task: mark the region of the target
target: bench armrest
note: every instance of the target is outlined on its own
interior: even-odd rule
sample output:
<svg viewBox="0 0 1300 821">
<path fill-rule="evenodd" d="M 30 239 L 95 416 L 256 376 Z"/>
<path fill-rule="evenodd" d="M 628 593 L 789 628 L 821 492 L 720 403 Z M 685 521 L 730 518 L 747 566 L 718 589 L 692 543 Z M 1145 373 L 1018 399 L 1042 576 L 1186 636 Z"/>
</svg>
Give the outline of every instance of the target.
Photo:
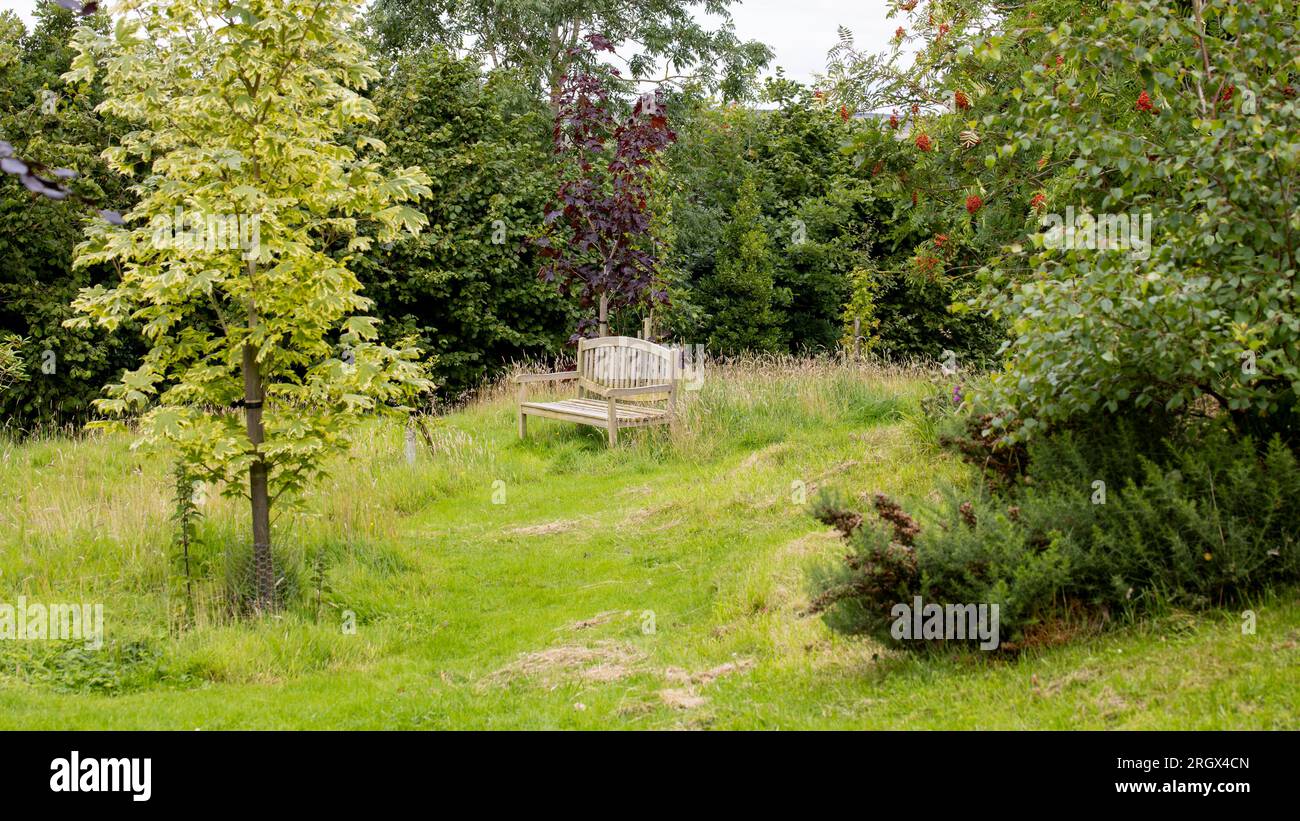
<svg viewBox="0 0 1300 821">
<path fill-rule="evenodd" d="M 576 371 L 569 371 L 541 374 L 522 374 L 515 377 L 513 382 L 520 384 L 538 382 L 546 382 L 563 381 L 575 379 L 579 376 Z"/>
</svg>

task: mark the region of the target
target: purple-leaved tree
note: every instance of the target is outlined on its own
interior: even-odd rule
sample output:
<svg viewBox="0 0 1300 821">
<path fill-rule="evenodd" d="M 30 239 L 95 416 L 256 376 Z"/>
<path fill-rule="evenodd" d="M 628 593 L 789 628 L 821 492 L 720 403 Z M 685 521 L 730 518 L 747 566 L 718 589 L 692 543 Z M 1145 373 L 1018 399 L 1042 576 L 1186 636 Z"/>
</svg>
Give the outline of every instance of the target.
<svg viewBox="0 0 1300 821">
<path fill-rule="evenodd" d="M 542 235 L 535 241 L 544 260 L 538 275 L 545 281 L 557 283 L 563 294 L 576 295 L 582 308 L 599 307 L 598 321 L 587 317 L 580 322 L 574 337 L 590 335 L 599 322 L 599 335 L 608 334 L 608 311 L 637 306 L 649 308 L 667 303 L 667 294 L 658 276 L 658 260 L 652 232 L 651 190 L 656 158 L 677 137 L 669 127 L 663 96 L 659 91 L 639 97 L 626 121 L 619 123 L 610 109 L 610 93 L 602 76 L 584 67 L 575 67 L 564 79 L 558 91 L 553 136 L 555 153 L 560 160 L 561 180 L 556 196 L 545 214 Z M 597 51 L 612 50 L 603 36 L 592 34 L 577 51 L 589 56 Z M 590 65 L 588 60 L 574 60 L 574 66 Z"/>
</svg>

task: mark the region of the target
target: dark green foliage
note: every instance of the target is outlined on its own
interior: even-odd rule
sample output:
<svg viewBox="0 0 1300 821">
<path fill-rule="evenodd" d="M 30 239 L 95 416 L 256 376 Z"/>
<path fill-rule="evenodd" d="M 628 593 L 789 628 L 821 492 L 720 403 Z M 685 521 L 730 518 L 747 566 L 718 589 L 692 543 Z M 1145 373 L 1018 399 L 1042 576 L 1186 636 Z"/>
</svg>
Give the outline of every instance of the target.
<svg viewBox="0 0 1300 821">
<path fill-rule="evenodd" d="M 937 358 L 950 349 L 968 363 L 987 362 L 1003 338 L 999 329 L 978 313 L 952 314 L 948 307 L 965 296 L 966 283 L 948 277 L 919 275 L 911 269 L 912 248 L 932 235 L 928 227 L 912 225 L 896 208 L 896 172 L 910 168 L 908 150 L 872 120 L 859 120 L 829 106 L 811 90 L 779 78 L 766 86 L 767 109 L 718 108 L 688 96 L 677 105 L 679 142 L 668 153 L 671 186 L 673 304 L 666 321 L 671 331 L 684 340 L 705 342 L 718 353 L 730 353 L 739 348 L 791 352 L 835 349 L 847 336 L 854 317 L 861 319 L 869 350 L 890 358 Z M 757 217 L 742 186 L 753 185 Z M 756 243 L 758 230 L 768 237 L 762 252 Z M 770 298 L 764 285 L 770 267 L 772 284 Z M 741 235 L 750 237 L 741 260 Z"/>
<path fill-rule="evenodd" d="M 876 200 L 872 182 L 842 149 L 848 134 L 870 127 L 842 117 L 803 87 L 778 79 L 765 90 L 773 109 L 724 108 L 691 93 L 675 94 L 668 102 L 683 133 L 651 195 L 657 249 L 668 261 L 672 308 L 656 317 L 661 336 L 705 344 L 717 352 L 825 350 L 841 343 L 852 274 L 885 252 L 877 227 L 890 217 Z M 442 399 L 454 399 L 493 375 L 514 358 L 559 356 L 580 311 L 536 278 L 537 252 L 526 240 L 535 234 L 556 185 L 550 157 L 550 108 L 515 72 L 484 72 L 475 59 L 457 60 L 439 48 L 426 48 L 389 65 L 374 98 L 382 117 L 378 136 L 388 145 L 393 165 L 421 165 L 433 178 L 434 195 L 422 203 L 430 228 L 417 239 L 373 250 L 355 264 L 388 342 L 414 332 L 432 356 Z M 101 385 L 139 362 L 137 330 L 74 332 L 62 327 L 78 289 L 112 278 L 106 269 L 70 270 L 71 250 L 81 237 L 81 212 L 76 208 L 35 198 L 9 179 L 0 190 L 0 337 L 20 339 L 26 379 L 0 396 L 0 407 L 11 426 L 84 421 Z M 46 2 L 37 9 L 41 25 L 29 36 L 12 16 L 0 28 L 0 74 L 12 92 L 0 106 L 0 138 L 9 139 L 25 157 L 81 171 L 80 190 L 121 211 L 130 200 L 122 179 L 108 173 L 97 159 L 116 126 L 93 113 L 98 90 L 64 88 L 58 76 L 67 67 L 72 15 Z M 950 294 L 886 281 L 874 293 L 879 350 L 893 356 L 966 350 L 971 344 L 962 321 L 945 313 Z M 639 332 L 639 318 L 614 310 L 611 323 L 621 333 Z M 55 115 L 42 113 L 39 92 L 47 87 L 60 93 Z"/>
<path fill-rule="evenodd" d="M 770 82 L 765 97 L 776 109 L 717 108 L 687 94 L 677 105 L 679 142 L 669 153 L 672 232 L 673 306 L 666 321 L 670 329 L 684 340 L 704 342 L 719 352 L 819 350 L 836 347 L 841 336 L 841 317 L 850 293 L 849 272 L 867 260 L 870 250 L 874 217 L 869 189 L 853 172 L 851 161 L 840 151 L 840 143 L 856 126 L 818 104 L 810 91 L 787 81 Z"/>
<path fill-rule="evenodd" d="M 862 517 L 835 498 L 820 499 L 814 515 L 846 533 L 851 552 L 843 564 L 819 569 L 814 610 L 826 612 L 830 625 L 845 632 L 869 633 L 888 641 L 892 606 L 919 594 L 926 602 L 960 604 L 999 603 L 1003 641 L 1023 641 L 1044 623 L 1080 611 L 1102 618 L 1124 612 L 1144 612 L 1158 606 L 1201 607 L 1230 604 L 1271 585 L 1300 581 L 1300 467 L 1295 454 L 1276 438 L 1261 449 L 1217 423 L 1208 423 L 1162 440 L 1131 424 L 1060 431 L 1031 441 L 1027 475 L 1011 489 L 973 498 L 951 488 L 912 546 L 877 520 L 898 517 L 877 505 L 883 516 Z M 915 561 L 916 573 L 902 572 Z"/>
<path fill-rule="evenodd" d="M 873 327 L 869 342 L 874 353 L 890 359 L 940 359 L 946 349 L 954 352 L 964 364 L 988 364 L 1006 335 L 1004 329 L 978 312 L 949 310 L 976 293 L 971 275 L 997 248 L 997 242 L 981 235 L 973 238 L 969 217 L 955 221 L 949 213 L 936 211 L 932 193 L 921 183 L 919 161 L 933 155 L 920 153 L 911 139 L 899 139 L 900 132 L 882 124 L 853 130 L 846 149 L 860 174 L 867 179 L 876 228 L 868 270 L 854 279 L 852 300 L 855 314 Z M 952 187 L 947 181 L 936 186 L 942 190 Z M 965 216 L 964 205 L 956 208 Z"/>
<path fill-rule="evenodd" d="M 996 351 L 1004 336 L 997 326 L 978 314 L 949 312 L 949 306 L 955 301 L 958 285 L 941 278 L 925 278 L 894 271 L 876 271 L 871 275 L 870 289 L 875 325 L 873 351 L 882 357 L 894 360 L 925 358 L 940 359 L 945 350 L 953 351 L 965 365 L 987 365 L 994 360 Z"/>
<path fill-rule="evenodd" d="M 773 241 L 762 222 L 756 184 L 748 178 L 742 186 L 730 219 L 722 230 L 723 241 L 719 253 L 715 276 L 701 283 L 695 298 L 710 318 L 710 330 L 706 344 L 710 351 L 722 354 L 734 354 L 743 351 L 777 351 L 788 347 L 782 321 L 791 298 L 789 289 L 776 289 L 774 282 L 776 263 Z"/>
<path fill-rule="evenodd" d="M 1165 453 L 1142 456 L 1152 440 L 1142 431 L 1125 427 L 1111 437 L 1066 432 L 1029 447 L 1032 472 L 1045 480 L 1024 495 L 1022 520 L 1033 541 L 1056 530 L 1067 532 L 1083 548 L 1074 587 L 1091 601 L 1114 605 L 1158 599 L 1194 607 L 1231 602 L 1269 582 L 1295 580 L 1300 573 L 1300 471 L 1295 454 L 1274 438 L 1260 453 L 1250 440 L 1233 438 L 1227 430 L 1211 429 L 1193 439 L 1166 440 Z M 1092 482 L 1106 481 L 1108 490 L 1105 505 L 1092 504 Z"/>
<path fill-rule="evenodd" d="M 487 379 L 511 359 L 557 354 L 573 323 L 571 307 L 535 276 L 539 261 L 525 240 L 537 230 L 550 191 L 549 158 L 549 111 L 498 74 L 483 80 L 476 65 L 435 49 L 401 61 L 375 99 L 382 118 L 378 131 L 395 166 L 421 165 L 431 177 L 433 194 L 418 205 L 428 215 L 429 227 L 416 238 L 405 240 L 389 250 L 378 249 L 357 268 L 367 296 L 375 300 L 382 331 L 391 340 L 416 332 L 425 351 L 435 354 L 434 377 L 443 396 L 449 399 Z"/>
<path fill-rule="evenodd" d="M 850 272 L 866 259 L 865 249 L 874 249 L 876 219 L 869 185 L 843 172 L 832 186 L 807 197 L 795 200 L 789 217 L 783 221 L 782 242 L 789 240 L 788 254 L 778 270 L 778 281 L 791 293 L 785 325 L 792 351 L 833 349 L 842 335 L 842 313 L 851 295 Z M 802 241 L 795 241 L 795 230 L 803 231 Z M 827 148 L 838 158 L 838 144 Z M 836 129 L 846 128 L 842 122 Z"/>
<path fill-rule="evenodd" d="M 79 289 L 108 280 L 112 273 L 102 267 L 71 271 L 72 249 L 82 238 L 83 211 L 70 201 L 54 202 L 32 194 L 6 174 L 0 182 L 0 332 L 24 338 L 19 352 L 28 378 L 0 395 L 0 414 L 7 425 L 21 430 L 43 423 L 75 423 L 86 419 L 102 385 L 136 363 L 141 349 L 134 329 L 127 327 L 112 335 L 101 331 L 72 331 L 61 326 L 72 314 L 70 304 Z M 99 151 L 110 142 L 112 127 L 92 110 L 99 100 L 98 91 L 67 88 L 58 78 L 71 61 L 66 41 L 75 23 L 74 14 L 45 2 L 37 7 L 38 25 L 33 33 L 24 35 L 21 23 L 11 16 L 0 17 L 0 82 L 8 92 L 0 101 L 0 138 L 11 142 L 19 156 L 54 167 L 69 167 L 83 175 L 72 185 L 77 192 L 122 211 L 128 196 L 121 179 L 98 160 Z M 53 104 L 46 103 L 46 92 L 54 93 Z"/>
</svg>

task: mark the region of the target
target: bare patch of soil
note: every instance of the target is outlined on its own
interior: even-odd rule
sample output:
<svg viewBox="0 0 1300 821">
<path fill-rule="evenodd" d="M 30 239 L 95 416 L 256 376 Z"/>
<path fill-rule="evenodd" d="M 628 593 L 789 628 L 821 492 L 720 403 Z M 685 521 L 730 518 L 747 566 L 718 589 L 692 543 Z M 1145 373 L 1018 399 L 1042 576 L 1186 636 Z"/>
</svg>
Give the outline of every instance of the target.
<svg viewBox="0 0 1300 821">
<path fill-rule="evenodd" d="M 607 640 L 585 645 L 570 644 L 522 654 L 512 662 L 488 675 L 481 681 L 485 684 L 505 685 L 512 681 L 523 679 L 537 680 L 546 683 L 557 683 L 562 680 L 576 678 L 595 681 L 610 681 L 631 674 L 635 666 L 644 659 L 644 654 L 629 644 Z"/>
</svg>

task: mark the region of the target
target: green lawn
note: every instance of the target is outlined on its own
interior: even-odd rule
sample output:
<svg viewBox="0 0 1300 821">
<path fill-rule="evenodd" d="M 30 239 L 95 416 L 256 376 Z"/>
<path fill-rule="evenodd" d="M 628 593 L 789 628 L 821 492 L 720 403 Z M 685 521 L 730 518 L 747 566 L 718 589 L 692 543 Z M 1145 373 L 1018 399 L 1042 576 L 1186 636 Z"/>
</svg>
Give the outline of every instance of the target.
<svg viewBox="0 0 1300 821">
<path fill-rule="evenodd" d="M 1237 611 L 1164 615 L 1066 646 L 999 658 L 973 652 L 915 656 L 891 652 L 867 640 L 842 638 L 799 612 L 807 601 L 805 567 L 841 552 L 835 535 L 809 517 L 799 494 L 834 485 L 852 493 L 878 489 L 914 504 L 934 496 L 935 481 L 969 482 L 965 467 L 930 444 L 915 405 L 928 387 L 917 375 L 786 361 L 714 373 L 691 399 L 678 435 L 640 433 L 611 452 L 598 431 L 534 419 L 528 443 L 516 441 L 511 398 L 502 394 L 437 422 L 434 453 L 422 448 L 416 466 L 406 466 L 399 427 L 375 424 L 358 440 L 355 463 L 341 465 L 301 513 L 280 518 L 277 534 L 287 605 L 279 615 L 256 622 L 230 618 L 223 603 L 226 546 L 243 538 L 243 506 L 232 500 L 210 499 L 195 550 L 197 623 L 184 626 L 185 601 L 171 534 L 167 462 L 131 452 L 124 436 L 0 445 L 0 601 L 103 602 L 107 647 L 96 654 L 73 644 L 0 641 L 0 728 L 1300 728 L 1300 604 L 1292 591 L 1257 604 L 1258 633 L 1243 636 Z M 355 613 L 355 634 L 343 630 L 344 611 Z"/>
</svg>

